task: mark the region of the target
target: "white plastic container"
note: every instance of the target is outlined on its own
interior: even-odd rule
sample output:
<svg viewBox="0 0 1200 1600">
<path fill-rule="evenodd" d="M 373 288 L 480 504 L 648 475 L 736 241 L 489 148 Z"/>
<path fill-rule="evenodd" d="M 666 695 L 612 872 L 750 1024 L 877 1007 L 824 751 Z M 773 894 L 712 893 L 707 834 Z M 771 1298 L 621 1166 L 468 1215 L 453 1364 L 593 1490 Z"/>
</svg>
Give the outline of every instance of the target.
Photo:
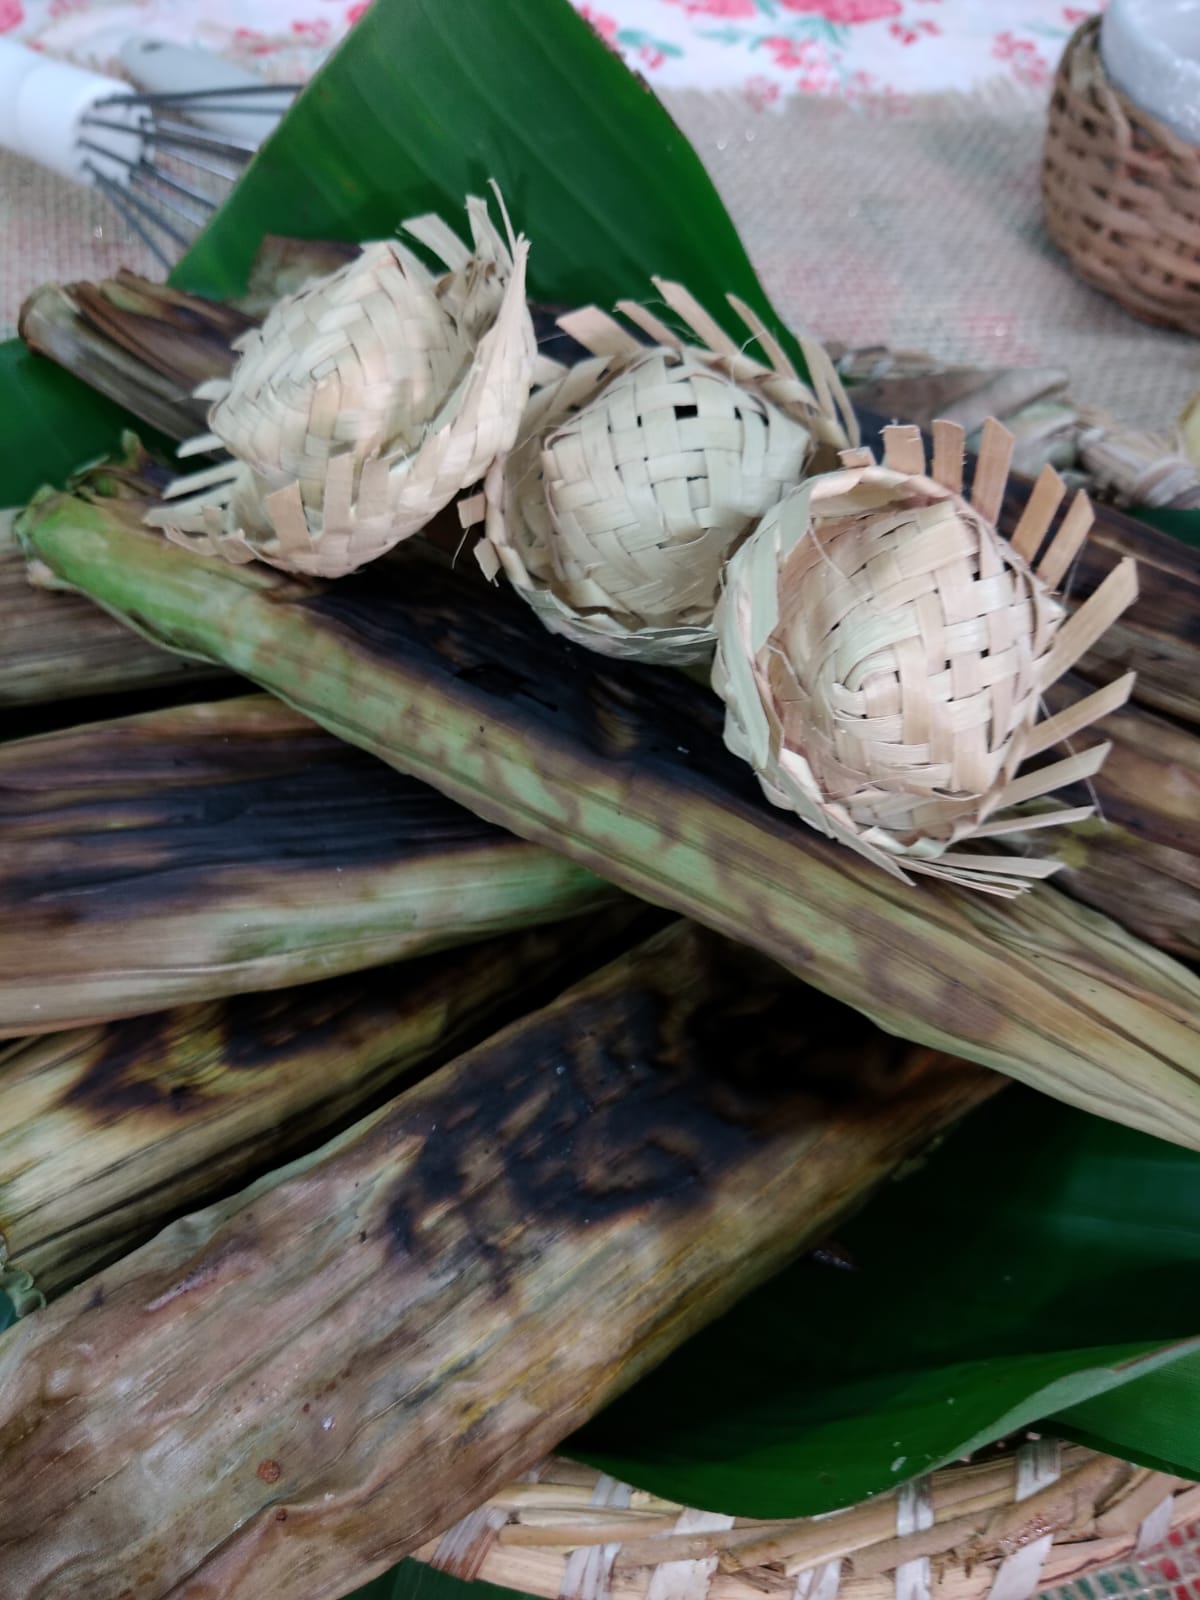
<svg viewBox="0 0 1200 1600">
<path fill-rule="evenodd" d="M 1110 0 L 1100 30 L 1100 54 L 1111 82 L 1139 107 L 1148 112 L 1189 143 L 1200 146 L 1200 0 Z"/>
</svg>

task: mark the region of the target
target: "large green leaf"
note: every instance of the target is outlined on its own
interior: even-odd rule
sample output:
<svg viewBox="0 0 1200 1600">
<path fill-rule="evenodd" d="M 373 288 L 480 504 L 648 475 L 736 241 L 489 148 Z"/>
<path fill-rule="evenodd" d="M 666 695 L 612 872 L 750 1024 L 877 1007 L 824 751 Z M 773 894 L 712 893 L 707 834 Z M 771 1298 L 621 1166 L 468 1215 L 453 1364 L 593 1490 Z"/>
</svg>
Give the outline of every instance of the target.
<svg viewBox="0 0 1200 1600">
<path fill-rule="evenodd" d="M 392 1570 L 356 1591 L 347 1600 L 512 1600 L 513 1592 L 490 1583 L 478 1581 L 467 1582 L 447 1575 L 412 1559 L 402 1562 Z"/>
<path fill-rule="evenodd" d="M 1200 509 L 1184 510 L 1153 508 L 1138 508 L 1132 513 L 1141 521 L 1190 545 L 1200 546 Z"/>
<path fill-rule="evenodd" d="M 1200 1478 L 1200 1446 L 1197 1441 L 1197 1419 L 1200 1415 L 1200 1354 L 1189 1354 L 1164 1368 L 1155 1370 L 1110 1392 L 1066 1410 L 1054 1419 L 1058 1431 L 1082 1444 L 1184 1477 Z"/>
<path fill-rule="evenodd" d="M 31 353 L 19 339 L 0 343 L 0 506 L 20 505 L 45 483 L 61 484 L 80 466 L 117 450 L 123 430 L 138 426 L 129 414 L 50 361 Z"/>
<path fill-rule="evenodd" d="M 1014 1089 L 972 1119 L 919 1173 L 880 1196 L 845 1231 L 843 1242 L 859 1269 L 845 1272 L 807 1260 L 783 1274 L 689 1344 L 579 1434 L 569 1448 L 624 1478 L 686 1503 L 761 1517 L 811 1514 L 851 1503 L 1067 1408 L 1078 1431 L 1124 1455 L 1161 1454 L 1186 1474 L 1200 1474 L 1200 1297 L 1200 1157 Z M 1141 1388 L 1147 1409 L 1116 1403 Z"/>
<path fill-rule="evenodd" d="M 725 314 L 725 293 L 737 292 L 781 331 L 727 213 L 694 151 L 655 98 L 563 0 L 377 0 L 289 113 L 173 277 L 182 287 L 217 298 L 241 292 L 263 234 L 358 240 L 390 234 L 404 218 L 434 209 L 452 222 L 461 217 L 464 197 L 497 180 L 515 223 L 531 239 L 530 276 L 533 295 L 549 303 L 611 303 L 621 296 L 646 297 L 652 273 L 681 279 L 714 314 Z"/>
</svg>

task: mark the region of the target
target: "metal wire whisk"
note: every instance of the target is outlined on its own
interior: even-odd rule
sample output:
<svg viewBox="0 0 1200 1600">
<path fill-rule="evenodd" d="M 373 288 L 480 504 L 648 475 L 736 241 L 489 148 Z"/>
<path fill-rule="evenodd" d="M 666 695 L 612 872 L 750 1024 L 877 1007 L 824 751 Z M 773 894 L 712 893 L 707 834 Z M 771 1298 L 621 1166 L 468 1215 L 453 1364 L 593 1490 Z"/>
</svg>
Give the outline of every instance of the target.
<svg viewBox="0 0 1200 1600">
<path fill-rule="evenodd" d="M 134 91 L 117 79 L 51 59 L 8 41 L 0 41 L 0 145 L 103 193 L 163 265 L 168 268 L 206 222 L 302 85 L 269 84 L 200 53 L 163 47 L 158 81 L 188 82 L 198 61 L 221 78 L 216 87 L 184 87 Z M 141 51 L 158 50 L 151 42 L 142 42 Z"/>
</svg>

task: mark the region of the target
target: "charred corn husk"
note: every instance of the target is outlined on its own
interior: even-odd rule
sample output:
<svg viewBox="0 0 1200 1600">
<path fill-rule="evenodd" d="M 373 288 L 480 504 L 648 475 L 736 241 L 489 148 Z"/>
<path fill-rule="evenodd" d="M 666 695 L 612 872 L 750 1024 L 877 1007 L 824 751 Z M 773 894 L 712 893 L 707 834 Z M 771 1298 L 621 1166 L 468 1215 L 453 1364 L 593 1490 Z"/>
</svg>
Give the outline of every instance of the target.
<svg viewBox="0 0 1200 1600">
<path fill-rule="evenodd" d="M 742 767 L 722 749 L 719 702 L 685 678 L 574 651 L 545 631 L 525 606 L 410 554 L 334 586 L 303 585 L 262 569 L 215 567 L 144 532 L 129 505 L 58 496 L 33 506 L 19 529 L 32 555 L 115 613 L 134 617 L 164 643 L 221 660 L 275 690 L 341 736 L 435 785 L 478 813 L 557 850 L 633 892 L 759 947 L 817 987 L 855 1006 L 894 1032 L 968 1056 L 1078 1105 L 1185 1144 L 1200 1145 L 1200 979 L 1106 920 L 1044 886 L 1025 912 L 932 882 L 917 893 L 755 797 Z"/>
<path fill-rule="evenodd" d="M 676 925 L 464 1055 L 314 1155 L 172 1228 L 7 1334 L 0 1346 L 0 1436 L 7 1442 L 0 1484 L 0 1562 L 7 1600 L 77 1600 L 135 1589 L 141 1600 L 161 1600 L 186 1588 L 240 1600 L 302 1588 L 306 1600 L 335 1600 L 476 1506 L 748 1289 L 827 1231 L 886 1175 L 994 1089 L 994 1076 L 886 1037 L 829 1002 L 802 994 L 778 967 L 700 931 Z"/>
<path fill-rule="evenodd" d="M 523 843 L 331 737 L 276 701 L 264 696 L 181 707 L 0 745 L 0 1036 L 20 1035 L 146 1012 L 191 1000 L 289 986 L 577 913 L 612 897 L 608 885 L 549 851 Z"/>
<path fill-rule="evenodd" d="M 212 380 L 227 378 L 234 359 L 233 344 L 251 330 L 255 320 L 233 307 L 205 301 L 122 270 L 115 278 L 95 283 L 47 284 L 34 291 L 22 306 L 18 331 L 30 348 L 54 360 L 170 438 L 191 438 L 204 426 L 207 406 L 191 392 Z"/>
<path fill-rule="evenodd" d="M 140 1244 L 179 1214 L 231 1190 L 313 1146 L 419 1069 L 428 1070 L 488 1032 L 494 1019 L 539 1002 L 631 938 L 633 901 L 575 924 L 567 937 L 558 925 L 288 991 L 248 995 L 13 1043 L 0 1052 L 0 1260 L 29 1272 L 40 1291 L 57 1293 Z"/>
<path fill-rule="evenodd" d="M 560 328 L 593 354 L 535 393 L 524 413 L 517 449 L 495 462 L 485 483 L 485 539 L 476 552 L 489 577 L 501 570 L 548 628 L 603 654 L 680 665 L 709 658 L 715 642 L 712 620 L 724 563 L 760 517 L 798 482 L 812 463 L 857 439 L 856 423 L 830 361 L 811 340 L 803 346 L 814 384 L 805 383 L 755 315 L 739 303 L 737 308 L 773 362 L 767 367 L 730 339 L 680 286 L 656 279 L 656 288 L 700 343 L 688 343 L 636 304 L 620 308 L 655 343 L 651 347 L 593 307 L 558 319 Z"/>
<path fill-rule="evenodd" d="M 189 663 L 138 636 L 79 597 L 47 594 L 30 587 L 26 564 L 11 533 L 14 512 L 0 511 L 0 713 L 6 708 L 38 705 L 174 684 L 197 684 L 224 676 L 207 664 Z"/>
<path fill-rule="evenodd" d="M 442 260 L 448 270 L 438 278 L 410 250 L 393 240 L 370 245 L 344 267 L 279 302 L 262 325 L 239 340 L 232 376 L 205 385 L 211 432 L 187 448 L 228 450 L 231 462 L 180 480 L 149 520 L 177 541 L 236 563 L 259 559 L 289 571 L 336 577 L 361 567 L 420 529 L 513 444 L 533 377 L 536 348 L 524 291 L 527 242 L 498 234 L 481 200 L 467 201 L 474 245 L 471 250 L 437 217 L 414 219 L 404 230 Z"/>
<path fill-rule="evenodd" d="M 730 563 L 716 621 L 719 643 L 712 683 L 726 704 L 725 743 L 752 767 L 768 799 L 906 882 L 922 873 L 996 894 L 1015 894 L 1057 869 L 1053 856 L 1019 857 L 961 849 L 966 842 L 994 841 L 1015 824 L 1005 814 L 1018 804 L 1094 774 L 1107 752 L 1102 744 L 1031 774 L 1018 775 L 1023 763 L 1077 735 L 1126 701 L 1133 683 L 1129 674 L 1066 709 L 1059 718 L 1038 722 L 1043 696 L 1137 596 L 1135 565 L 1125 559 L 1070 621 L 1055 592 L 1094 521 L 1088 498 L 1080 493 L 1047 543 L 1066 486 L 1046 467 L 1010 543 L 994 528 L 1008 475 L 1013 436 L 995 422 L 987 425 L 970 502 L 962 497 L 963 433 L 958 424 L 935 423 L 931 472 L 917 428 L 889 428 L 883 466 L 867 452 L 847 452 L 842 469 L 813 478 L 774 507 Z M 1044 816 L 1043 824 L 1081 821 L 1077 806 Z"/>
</svg>

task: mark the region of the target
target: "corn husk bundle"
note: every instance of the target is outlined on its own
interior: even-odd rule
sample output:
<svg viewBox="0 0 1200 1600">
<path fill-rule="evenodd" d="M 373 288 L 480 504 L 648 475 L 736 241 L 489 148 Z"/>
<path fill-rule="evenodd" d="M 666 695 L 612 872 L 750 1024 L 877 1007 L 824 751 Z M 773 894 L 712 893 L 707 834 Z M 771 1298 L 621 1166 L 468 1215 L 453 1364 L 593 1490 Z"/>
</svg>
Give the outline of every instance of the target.
<svg viewBox="0 0 1200 1600">
<path fill-rule="evenodd" d="M 489 1033 L 498 1021 L 569 983 L 630 942 L 649 915 L 627 902 L 577 924 L 566 937 L 559 926 L 523 931 L 403 963 L 308 984 L 285 992 L 260 992 L 13 1042 L 0 1049 L 0 1259 L 46 1294 L 58 1294 L 140 1244 L 178 1216 L 306 1152 L 340 1126 Z"/>
<path fill-rule="evenodd" d="M 12 532 L 13 512 L 0 511 L 0 711 L 146 688 L 210 682 L 224 675 L 209 666 L 185 661 L 144 640 L 78 596 L 54 595 L 30 587 L 26 566 Z"/>
<path fill-rule="evenodd" d="M 608 884 L 553 854 L 500 831 L 327 734 L 270 696 L 181 706 L 14 741 L 0 746 L 0 1039 L 153 1011 L 193 1000 L 301 984 L 593 910 L 614 897 Z"/>
<path fill-rule="evenodd" d="M 916 872 L 999 894 L 1014 894 L 1057 869 L 1054 859 L 969 854 L 957 847 L 1030 825 L 1002 817 L 1009 808 L 1095 774 L 1108 749 L 1102 744 L 1019 778 L 1017 768 L 1124 704 L 1133 685 L 1130 673 L 1040 724 L 1041 698 L 1137 595 L 1134 563 L 1123 560 L 1070 620 L 1054 592 L 1091 528 L 1092 512 L 1085 495 L 1078 495 L 1041 557 L 1037 558 L 1063 499 L 1064 485 L 1052 468 L 1046 468 L 1009 543 L 994 528 L 1008 476 L 1012 436 L 997 423 L 986 427 L 970 503 L 962 497 L 962 430 L 957 424 L 935 424 L 932 476 L 916 428 L 888 428 L 884 466 L 856 451 L 839 471 L 812 480 L 773 510 L 731 563 L 717 621 L 720 639 L 713 682 L 726 704 L 725 742 L 753 766 L 766 797 L 908 883 Z M 1038 818 L 1041 826 L 1080 821 L 1089 808 L 1069 807 Z"/>
<path fill-rule="evenodd" d="M 1056 827 L 1052 836 L 1054 855 L 1059 864 L 1054 886 L 1101 910 L 1145 941 L 1186 960 L 1200 961 L 1200 736 L 1134 705 L 1108 715 L 1103 729 L 1109 749 L 1102 768 L 1094 777 L 1073 785 L 1067 797 L 1094 804 L 1096 813 Z M 1028 828 L 999 836 L 1004 849 L 1030 855 L 1044 847 L 1045 838 L 1036 821 L 1056 809 L 1058 801 L 1043 796 L 1020 804 L 1012 815 L 1031 819 Z M 1088 693 L 1087 683 L 1070 673 L 1046 695 L 1046 709 L 1052 714 L 1066 709 Z"/>
<path fill-rule="evenodd" d="M 498 458 L 484 482 L 485 539 L 476 552 L 489 577 L 501 570 L 549 629 L 603 654 L 681 666 L 709 658 L 715 643 L 712 620 L 724 564 L 766 510 L 801 479 L 819 453 L 831 454 L 857 439 L 856 423 L 831 364 L 817 344 L 803 344 L 814 383 L 803 382 L 781 348 L 748 306 L 732 302 L 772 362 L 770 367 L 743 352 L 679 285 L 654 280 L 663 298 L 701 343 L 691 345 L 642 307 L 624 301 L 619 308 L 654 343 L 650 346 L 592 307 L 559 319 L 560 327 L 592 354 L 533 395 L 522 419 L 519 445 L 507 458 Z"/>
<path fill-rule="evenodd" d="M 130 1590 L 143 1600 L 193 1593 L 243 1600 L 286 1594 L 335 1600 L 474 1508 L 751 1287 L 820 1238 L 904 1161 L 996 1090 L 994 1076 L 889 1037 L 812 995 L 797 1007 L 794 984 L 770 961 L 677 923 L 524 1016 L 296 1163 L 182 1221 L 9 1332 L 0 1344 L 0 1562 L 5 1600 L 112 1600 Z M 793 1094 L 776 1077 L 785 1059 Z"/>
<path fill-rule="evenodd" d="M 993 1066 L 1067 1101 L 1183 1144 L 1200 1145 L 1200 981 L 1180 964 L 1047 886 L 1019 903 L 967 895 L 933 882 L 920 894 L 750 793 L 744 772 L 722 747 L 720 703 L 698 683 L 581 651 L 571 660 L 527 608 L 420 554 L 421 541 L 365 575 L 326 587 L 285 577 L 263 566 L 216 566 L 144 531 L 137 506 L 81 488 L 74 496 L 45 496 L 17 528 L 31 558 L 171 647 L 229 664 L 292 701 L 325 727 L 448 794 L 476 813 L 566 856 L 633 893 L 733 935 L 773 956 L 811 985 L 844 1000 L 898 1033 Z"/>
<path fill-rule="evenodd" d="M 446 264 L 447 273 L 436 277 L 407 247 L 389 239 L 369 246 L 352 262 L 276 304 L 263 325 L 237 341 L 239 358 L 229 380 L 212 380 L 197 393 L 215 402 L 209 416 L 211 432 L 184 448 L 193 453 L 223 447 L 233 460 L 180 480 L 149 520 L 178 542 L 238 564 L 258 559 L 289 571 L 332 577 L 354 571 L 422 528 L 514 442 L 533 376 L 537 350 L 524 294 L 527 242 L 499 235 L 482 200 L 469 199 L 473 251 L 437 216 L 414 219 L 403 229 Z"/>
</svg>

